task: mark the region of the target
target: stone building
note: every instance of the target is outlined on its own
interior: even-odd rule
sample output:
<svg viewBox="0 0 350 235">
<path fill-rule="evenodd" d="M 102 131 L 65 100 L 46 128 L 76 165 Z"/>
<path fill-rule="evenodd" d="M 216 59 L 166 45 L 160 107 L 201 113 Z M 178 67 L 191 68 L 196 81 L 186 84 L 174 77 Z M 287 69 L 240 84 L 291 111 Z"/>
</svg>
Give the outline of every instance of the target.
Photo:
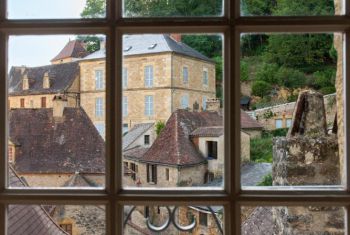
<svg viewBox="0 0 350 235">
<path fill-rule="evenodd" d="M 82 41 L 78 40 L 73 40 L 68 42 L 65 46 L 51 61 L 52 64 L 57 64 L 64 63 L 73 62 L 82 58 L 83 58 L 89 54 L 85 47 L 85 45 Z"/>
<path fill-rule="evenodd" d="M 243 131 L 248 134 L 249 134 L 250 138 L 254 138 L 261 137 L 262 129 L 263 131 L 263 126 L 258 122 L 248 115 L 245 111 L 241 110 L 241 115 L 240 113 L 241 119 L 241 131 Z"/>
<path fill-rule="evenodd" d="M 11 109 L 9 113 L 9 138 L 13 145 L 9 145 L 9 151 L 12 155 L 12 164 L 19 176 L 24 177 L 29 186 L 40 187 L 58 187 L 62 186 L 72 177 L 78 173 L 83 175 L 95 184 L 95 186 L 104 186 L 105 160 L 105 143 L 82 108 L 73 108 L 67 107 L 68 101 L 61 96 L 55 96 L 53 103 L 53 108 L 29 109 Z"/>
<path fill-rule="evenodd" d="M 12 67 L 9 74 L 9 84 L 8 93 L 9 91 L 8 104 L 8 108 L 52 108 L 54 95 L 64 94 L 68 102 L 67 103 L 68 107 L 78 107 L 80 100 L 79 75 L 80 77 L 79 65 L 76 61 L 71 63 L 59 64 L 36 67 Z"/>
</svg>

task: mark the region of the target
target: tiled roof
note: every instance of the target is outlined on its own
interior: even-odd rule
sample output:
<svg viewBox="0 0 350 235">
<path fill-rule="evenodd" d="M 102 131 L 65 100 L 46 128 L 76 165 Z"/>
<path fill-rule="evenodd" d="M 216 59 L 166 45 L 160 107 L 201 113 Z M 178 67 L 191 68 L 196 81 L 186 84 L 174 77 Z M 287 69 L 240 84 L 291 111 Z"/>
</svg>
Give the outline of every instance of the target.
<svg viewBox="0 0 350 235">
<path fill-rule="evenodd" d="M 244 129 L 262 129 L 263 127 L 262 125 L 257 122 L 257 121 L 250 117 L 247 113 L 242 110 L 241 111 L 241 128 Z"/>
<path fill-rule="evenodd" d="M 246 220 L 242 222 L 241 231 L 242 231 L 242 235 L 260 235 L 275 234 L 274 229 L 275 225 L 273 220 L 272 209 L 271 207 L 257 207 Z"/>
<path fill-rule="evenodd" d="M 85 177 L 83 174 L 75 173 L 77 174 L 72 175 L 68 180 L 63 186 L 64 187 L 97 187 L 98 185 L 94 182 Z"/>
<path fill-rule="evenodd" d="M 219 127 L 200 127 L 193 131 L 191 134 L 192 137 L 218 137 L 223 135 L 224 133 L 223 125 Z"/>
<path fill-rule="evenodd" d="M 77 40 L 72 40 L 67 43 L 64 48 L 60 51 L 58 55 L 54 57 L 51 61 L 54 61 L 63 59 L 71 57 L 74 58 L 82 58 L 88 55 L 89 54 L 84 47 L 81 41 Z"/>
<path fill-rule="evenodd" d="M 145 148 L 138 146 L 135 147 L 130 149 L 129 149 L 123 152 L 123 157 L 130 159 L 137 160 L 138 160 L 147 152 L 149 148 Z"/>
<path fill-rule="evenodd" d="M 9 114 L 10 130 L 10 138 L 20 144 L 16 148 L 15 170 L 21 173 L 73 173 L 77 172 L 84 173 L 103 173 L 105 168 L 105 145 L 102 138 L 85 112 L 82 108 L 64 108 L 63 120 L 56 120 L 53 116 L 53 109 L 48 108 L 46 109 L 12 109 Z"/>
<path fill-rule="evenodd" d="M 44 235 L 66 235 L 67 233 L 62 230 L 52 219 L 47 213 L 44 208 L 38 205 L 9 205 L 8 220 L 7 226 L 9 235 L 23 235 L 27 234 Z M 24 187 L 25 185 L 19 178 L 15 173 L 11 166 L 9 169 L 9 182 L 10 186 L 17 187 Z"/>
<path fill-rule="evenodd" d="M 213 61 L 204 55 L 182 42 L 178 42 L 173 39 L 167 34 L 136 34 L 132 35 L 128 35 L 124 36 L 123 41 L 123 56 L 129 56 L 146 54 L 150 54 L 166 52 L 172 52 L 183 55 L 213 63 Z M 82 60 L 95 59 L 100 59 L 105 58 L 105 50 L 104 48 L 83 58 Z"/>
<path fill-rule="evenodd" d="M 125 150 L 138 138 L 144 133 L 151 128 L 154 124 L 155 123 L 139 123 L 141 124 L 137 124 L 132 128 L 129 131 L 124 137 L 123 135 L 123 147 L 122 145 L 123 150 Z"/>
<path fill-rule="evenodd" d="M 26 95 L 30 94 L 53 93 L 62 93 L 70 87 L 75 79 L 79 76 L 79 66 L 77 62 L 71 62 L 73 63 L 68 63 L 28 68 L 30 67 L 25 67 L 23 72 L 21 67 L 12 67 L 10 71 L 9 78 L 9 95 Z M 46 89 L 43 88 L 43 79 L 46 72 L 48 73 L 50 80 L 50 88 Z M 26 74 L 29 80 L 29 90 L 22 90 L 23 84 L 23 79 Z"/>
<path fill-rule="evenodd" d="M 158 137 L 150 148 L 140 159 L 140 161 L 161 164 L 165 165 L 188 166 L 204 163 L 205 161 L 204 157 L 199 152 L 191 141 L 190 138 L 190 134 L 196 129 L 200 127 L 211 126 L 218 126 L 223 125 L 222 117 L 216 112 L 192 112 L 185 110 L 181 110 L 179 109 L 172 114 L 166 124 L 166 125 Z"/>
</svg>

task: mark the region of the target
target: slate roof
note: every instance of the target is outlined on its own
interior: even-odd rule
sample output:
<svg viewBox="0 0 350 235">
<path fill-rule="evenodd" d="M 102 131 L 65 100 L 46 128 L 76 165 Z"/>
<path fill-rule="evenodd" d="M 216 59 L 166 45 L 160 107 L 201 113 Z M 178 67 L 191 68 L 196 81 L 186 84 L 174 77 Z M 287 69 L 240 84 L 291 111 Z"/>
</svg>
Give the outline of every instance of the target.
<svg viewBox="0 0 350 235">
<path fill-rule="evenodd" d="M 193 131 L 191 134 L 192 137 L 219 137 L 223 135 L 224 133 L 223 125 L 218 127 L 200 127 Z"/>
<path fill-rule="evenodd" d="M 59 227 L 52 219 L 47 213 L 42 206 L 36 205 L 9 205 L 8 222 L 8 235 L 22 235 L 26 234 L 45 235 L 64 235 L 68 234 Z M 12 167 L 9 167 L 9 182 L 10 186 L 17 187 L 24 187 L 26 186 L 15 173 Z"/>
<path fill-rule="evenodd" d="M 147 152 L 149 148 L 145 148 L 138 146 L 135 147 L 130 149 L 129 149 L 123 152 L 123 157 L 130 159 L 137 160 L 138 160 L 143 157 L 143 155 Z"/>
<path fill-rule="evenodd" d="M 54 57 L 51 61 L 54 61 L 63 59 L 71 57 L 74 58 L 82 58 L 88 55 L 89 53 L 84 47 L 82 42 L 78 40 L 72 40 L 67 43 L 64 48 L 60 51 L 58 55 Z"/>
<path fill-rule="evenodd" d="M 241 128 L 244 129 L 263 129 L 263 126 L 255 120 L 248 115 L 245 111 L 241 110 Z"/>
<path fill-rule="evenodd" d="M 177 42 L 173 39 L 167 34 L 136 34 L 132 35 L 128 35 L 124 36 L 123 41 L 123 56 L 129 56 L 146 54 L 150 54 L 166 52 L 172 52 L 183 55 L 213 63 L 213 61 L 204 55 L 182 42 Z M 100 59 L 105 58 L 105 50 L 104 48 L 83 58 L 82 60 L 95 59 Z"/>
<path fill-rule="evenodd" d="M 139 123 L 141 124 L 137 124 L 132 128 L 130 129 L 128 133 L 124 136 L 123 137 L 122 149 L 125 150 L 144 133 L 151 128 L 154 124 L 155 123 Z"/>
<path fill-rule="evenodd" d="M 274 229 L 275 225 L 273 221 L 272 208 L 270 207 L 258 207 L 254 209 L 254 210 L 246 220 L 242 222 L 241 228 L 242 234 L 243 235 L 264 235 L 275 234 Z"/>
<path fill-rule="evenodd" d="M 77 172 L 84 173 L 104 173 L 105 165 L 105 145 L 102 138 L 85 112 L 82 108 L 64 108 L 63 119 L 58 121 L 53 115 L 53 108 L 42 109 L 13 109 L 9 112 L 10 132 L 10 138 L 20 144 L 16 148 L 15 170 L 21 173 L 73 173 Z"/>
<path fill-rule="evenodd" d="M 67 63 L 51 65 L 44 66 L 38 67 L 27 67 L 26 66 L 22 74 L 21 67 L 12 67 L 10 71 L 9 78 L 9 95 L 23 95 L 49 93 L 63 93 L 71 86 L 75 79 L 75 78 L 79 76 L 79 66 L 77 62 L 73 62 L 71 63 Z M 50 88 L 46 89 L 43 88 L 43 77 L 47 71 L 50 79 Z M 29 90 L 22 90 L 23 84 L 23 79 L 26 73 L 29 80 Z"/>
<path fill-rule="evenodd" d="M 140 159 L 140 161 L 152 163 L 163 164 L 163 165 L 188 166 L 204 163 L 206 160 L 199 152 L 191 141 L 190 138 L 190 134 L 196 129 L 200 127 L 211 126 L 218 126 L 223 125 L 223 118 L 216 112 L 192 112 L 180 109 L 172 113 L 163 130 L 150 148 Z"/>
</svg>

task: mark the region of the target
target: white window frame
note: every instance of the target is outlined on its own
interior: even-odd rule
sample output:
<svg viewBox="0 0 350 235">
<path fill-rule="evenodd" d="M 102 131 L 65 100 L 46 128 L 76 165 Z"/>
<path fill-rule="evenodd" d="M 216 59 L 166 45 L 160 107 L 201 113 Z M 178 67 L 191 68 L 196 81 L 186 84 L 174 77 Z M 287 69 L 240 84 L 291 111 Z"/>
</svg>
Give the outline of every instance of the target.
<svg viewBox="0 0 350 235">
<path fill-rule="evenodd" d="M 123 102 L 122 113 L 123 117 L 129 116 L 128 115 L 128 98 L 127 96 L 123 96 Z"/>
<path fill-rule="evenodd" d="M 183 84 L 188 85 L 189 83 L 189 68 L 187 66 L 183 66 L 182 73 L 183 80 Z"/>
<path fill-rule="evenodd" d="M 154 70 L 153 65 L 146 65 L 144 68 L 144 86 L 148 88 L 149 88 L 153 87 L 154 75 Z"/>
<path fill-rule="evenodd" d="M 283 128 L 283 119 L 281 118 L 277 119 L 275 119 L 275 127 L 276 129 Z"/>
<path fill-rule="evenodd" d="M 207 108 L 207 98 L 208 97 L 204 96 L 202 98 L 202 109 L 205 111 Z"/>
<path fill-rule="evenodd" d="M 104 113 L 104 109 L 103 105 L 104 99 L 102 97 L 98 97 L 96 98 L 95 99 L 95 117 L 103 117 Z"/>
<path fill-rule="evenodd" d="M 181 109 L 185 109 L 189 108 L 189 95 L 187 94 L 183 94 L 181 97 Z"/>
<path fill-rule="evenodd" d="M 208 70 L 207 68 L 203 68 L 202 75 L 202 82 L 203 86 L 208 86 L 209 84 L 209 75 Z"/>
<path fill-rule="evenodd" d="M 154 96 L 152 95 L 146 95 L 144 99 L 144 115 L 147 116 L 153 116 L 154 114 Z"/>
<path fill-rule="evenodd" d="M 240 0 L 225 0 L 224 5 L 225 9 L 222 17 L 174 18 L 151 18 L 146 20 L 142 18 L 122 19 L 122 0 L 107 0 L 107 19 L 75 20 L 25 20 L 25 23 L 15 20 L 6 20 L 6 0 L 0 0 L 0 79 L 0 134 L 0 151 L 4 157 L 7 152 L 7 78 L 7 47 L 9 35 L 76 34 L 107 34 L 106 63 L 106 114 L 107 118 L 106 127 L 106 189 L 101 190 L 89 189 L 15 189 L 7 188 L 7 162 L 5 157 L 0 162 L 0 235 L 6 235 L 6 209 L 8 205 L 17 203 L 28 204 L 97 204 L 106 206 L 106 235 L 122 235 L 123 213 L 123 206 L 134 204 L 173 205 L 223 205 L 225 210 L 224 225 L 225 234 L 241 235 L 240 220 L 240 206 L 325 206 L 325 205 L 350 207 L 350 174 L 346 174 L 347 182 L 345 191 L 331 190 L 326 191 L 318 190 L 298 190 L 294 191 L 282 190 L 241 190 L 240 179 L 240 123 L 239 117 L 240 109 L 239 101 L 240 87 L 239 61 L 240 57 L 240 33 L 275 32 L 315 32 L 319 33 L 340 32 L 345 34 L 344 51 L 344 77 L 345 109 L 344 124 L 349 123 L 350 102 L 348 102 L 348 93 L 350 86 L 348 80 L 350 68 L 350 50 L 346 50 L 350 44 L 350 5 L 348 0 L 344 10 L 345 16 L 244 17 L 240 16 Z M 143 33 L 172 33 L 220 33 L 224 35 L 224 75 L 225 170 L 225 186 L 223 190 L 186 190 L 177 192 L 162 190 L 128 190 L 122 188 L 122 156 L 121 152 L 122 134 L 122 126 L 113 123 L 122 123 L 122 81 L 122 34 Z M 350 146 L 350 129 L 346 128 L 344 146 Z M 350 161 L 346 161 L 346 169 L 350 170 Z M 347 224 L 350 224 L 350 216 L 347 216 Z"/>
<path fill-rule="evenodd" d="M 103 90 L 104 88 L 104 79 L 103 70 L 101 69 L 96 69 L 95 72 L 95 90 Z"/>
</svg>

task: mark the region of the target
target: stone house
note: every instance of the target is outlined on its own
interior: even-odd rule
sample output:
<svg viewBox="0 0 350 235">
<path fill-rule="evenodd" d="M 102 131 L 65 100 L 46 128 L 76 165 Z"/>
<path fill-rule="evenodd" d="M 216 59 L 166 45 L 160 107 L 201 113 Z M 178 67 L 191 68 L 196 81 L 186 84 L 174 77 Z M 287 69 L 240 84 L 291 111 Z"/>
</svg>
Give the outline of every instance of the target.
<svg viewBox="0 0 350 235">
<path fill-rule="evenodd" d="M 250 136 L 250 138 L 262 137 L 261 136 L 261 132 L 262 134 L 263 127 L 260 123 L 255 120 L 245 112 L 246 111 L 241 110 L 241 131 L 242 131 Z"/>
<path fill-rule="evenodd" d="M 9 91 L 8 104 L 8 108 L 52 108 L 54 95 L 64 94 L 68 102 L 67 103 L 68 107 L 78 107 L 80 100 L 79 75 L 80 77 L 79 65 L 76 61 L 71 63 L 59 64 L 36 67 L 12 67 L 9 74 L 9 84 L 8 93 Z"/>
<path fill-rule="evenodd" d="M 24 177 L 29 186 L 40 187 L 58 187 L 63 186 L 72 177 L 78 173 L 83 175 L 97 186 L 103 186 L 105 178 L 105 143 L 82 108 L 75 108 L 67 107 L 68 100 L 61 96 L 56 96 L 53 101 L 53 108 L 29 109 L 11 109 L 9 112 L 9 138 L 14 145 L 9 145 L 9 151 L 12 155 L 12 164 L 19 176 Z"/>
</svg>

